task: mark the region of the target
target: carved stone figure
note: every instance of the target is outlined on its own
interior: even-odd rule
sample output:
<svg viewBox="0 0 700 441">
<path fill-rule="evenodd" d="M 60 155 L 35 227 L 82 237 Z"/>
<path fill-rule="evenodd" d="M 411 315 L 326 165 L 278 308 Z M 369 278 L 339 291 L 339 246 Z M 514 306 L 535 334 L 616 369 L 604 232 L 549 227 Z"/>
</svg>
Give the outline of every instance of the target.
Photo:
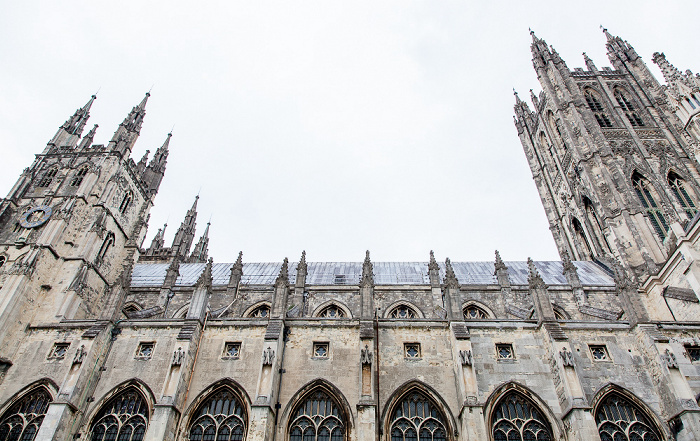
<svg viewBox="0 0 700 441">
<path fill-rule="evenodd" d="M 562 360 L 562 365 L 565 367 L 574 367 L 574 362 L 573 355 L 566 346 L 559 353 Z"/>
<path fill-rule="evenodd" d="M 471 350 L 459 350 L 459 355 L 461 362 L 463 366 L 472 366 L 473 361 L 472 358 L 472 354 Z"/>
<path fill-rule="evenodd" d="M 365 345 L 365 349 L 361 349 L 361 364 L 365 365 L 369 365 L 372 364 L 372 359 L 373 355 L 372 351 L 368 348 L 368 345 Z"/>
<path fill-rule="evenodd" d="M 262 359 L 263 365 L 272 365 L 274 361 L 275 356 L 275 352 L 272 348 L 268 346 L 263 352 Z"/>
<path fill-rule="evenodd" d="M 174 351 L 171 365 L 174 366 L 181 366 L 183 362 L 185 356 L 185 352 L 183 351 L 182 347 L 178 347 L 178 349 Z"/>
</svg>

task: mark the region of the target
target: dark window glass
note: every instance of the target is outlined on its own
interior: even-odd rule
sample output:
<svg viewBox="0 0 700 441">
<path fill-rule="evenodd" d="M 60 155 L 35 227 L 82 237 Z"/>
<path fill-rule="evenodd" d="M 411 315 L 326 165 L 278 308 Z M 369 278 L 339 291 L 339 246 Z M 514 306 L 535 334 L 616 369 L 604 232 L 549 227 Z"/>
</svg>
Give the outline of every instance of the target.
<svg viewBox="0 0 700 441">
<path fill-rule="evenodd" d="M 101 409 L 95 417 L 91 426 L 91 441 L 141 441 L 147 427 L 149 416 L 148 405 L 140 391 L 134 386 L 127 388 L 108 401 Z"/>
<path fill-rule="evenodd" d="M 48 391 L 44 387 L 40 387 L 29 392 L 7 410 L 0 418 L 0 441 L 33 441 L 43 420 L 45 414 L 52 399 Z"/>
<path fill-rule="evenodd" d="M 324 392 L 319 390 L 312 393 L 300 403 L 296 407 L 292 414 L 289 431 L 290 435 L 290 441 L 341 441 L 345 439 L 346 423 L 343 417 L 338 404 L 331 396 Z"/>
<path fill-rule="evenodd" d="M 420 391 L 408 393 L 395 408 L 392 415 L 390 432 L 392 441 L 446 441 L 446 437 L 445 420 L 442 414 L 432 400 Z"/>
<path fill-rule="evenodd" d="M 646 214 L 659 238 L 663 241 L 665 238 L 669 227 L 663 214 L 653 197 L 649 188 L 649 184 L 642 176 L 635 172 L 632 177 L 633 186 L 641 203 L 645 210 Z"/>
<path fill-rule="evenodd" d="M 242 402 L 230 387 L 221 387 L 210 394 L 194 413 L 193 421 L 190 427 L 190 441 L 226 441 L 230 440 L 243 441 L 247 426 L 247 414 Z"/>
<path fill-rule="evenodd" d="M 552 441 L 553 437 L 551 428 L 549 424 L 544 418 L 542 414 L 532 402 L 517 392 L 511 392 L 499 401 L 495 408 L 492 420 L 492 432 L 494 440 L 503 441 L 526 441 L 530 440 L 537 441 Z"/>
<path fill-rule="evenodd" d="M 678 201 L 683 208 L 688 218 L 692 219 L 697 212 L 695 204 L 688 194 L 684 181 L 679 176 L 672 172 L 668 175 L 668 182 Z"/>
<path fill-rule="evenodd" d="M 652 426 L 648 417 L 635 405 L 618 393 L 611 393 L 602 400 L 595 413 L 595 417 L 601 440 L 620 441 L 660 441 L 662 438 L 655 427 Z"/>
</svg>

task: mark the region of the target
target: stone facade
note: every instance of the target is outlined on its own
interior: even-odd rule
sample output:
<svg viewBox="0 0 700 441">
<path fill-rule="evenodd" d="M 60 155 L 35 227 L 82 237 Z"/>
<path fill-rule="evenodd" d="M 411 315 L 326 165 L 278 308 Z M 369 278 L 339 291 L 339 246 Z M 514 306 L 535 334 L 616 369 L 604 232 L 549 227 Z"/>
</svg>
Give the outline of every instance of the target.
<svg viewBox="0 0 700 441">
<path fill-rule="evenodd" d="M 606 33 L 613 69 L 598 70 L 587 58 L 588 70 L 569 70 L 553 49 L 533 35 L 534 64 L 544 90 L 534 101 L 535 112 L 516 99 L 516 124 L 558 246 L 562 262 L 504 262 L 499 253 L 487 262 L 438 262 L 431 251 L 426 262 L 372 262 L 369 251 L 362 262 L 308 262 L 304 251 L 296 262 L 246 263 L 241 252 L 235 263 L 216 263 L 208 257 L 208 228 L 195 244 L 197 199 L 186 215 L 170 247 L 164 246 L 164 226 L 146 249 L 142 246 L 150 208 L 165 170 L 170 134 L 151 161 L 129 159 L 145 114 L 146 98 L 130 112 L 107 146 L 91 145 L 95 129 L 82 136 L 94 97 L 65 123 L 0 205 L 0 441 L 89 439 L 94 441 L 257 440 L 595 440 L 599 439 L 696 440 L 700 431 L 700 273 L 695 262 L 700 256 L 700 216 L 694 216 L 700 178 L 692 144 L 674 110 L 662 102 L 665 92 L 627 42 Z"/>
</svg>

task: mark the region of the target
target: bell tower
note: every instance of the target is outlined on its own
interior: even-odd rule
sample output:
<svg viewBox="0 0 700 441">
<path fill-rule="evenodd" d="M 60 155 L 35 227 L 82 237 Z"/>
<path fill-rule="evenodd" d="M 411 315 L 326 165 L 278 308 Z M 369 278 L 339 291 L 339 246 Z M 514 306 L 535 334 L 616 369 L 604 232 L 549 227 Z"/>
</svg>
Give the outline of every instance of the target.
<svg viewBox="0 0 700 441">
<path fill-rule="evenodd" d="M 609 60 L 613 67 L 598 68 L 584 52 L 585 68 L 569 69 L 555 49 L 531 32 L 533 64 L 542 88 L 538 96 L 531 92 L 532 109 L 515 93 L 515 123 L 548 219 L 560 255 L 567 253 L 575 260 L 595 260 L 609 264 L 614 258 L 638 276 L 655 273 L 675 245 L 675 239 L 695 214 L 700 200 L 699 173 L 689 140 L 679 132 L 677 117 L 659 104 L 663 102 L 663 89 L 630 44 L 604 30 Z"/>
</svg>

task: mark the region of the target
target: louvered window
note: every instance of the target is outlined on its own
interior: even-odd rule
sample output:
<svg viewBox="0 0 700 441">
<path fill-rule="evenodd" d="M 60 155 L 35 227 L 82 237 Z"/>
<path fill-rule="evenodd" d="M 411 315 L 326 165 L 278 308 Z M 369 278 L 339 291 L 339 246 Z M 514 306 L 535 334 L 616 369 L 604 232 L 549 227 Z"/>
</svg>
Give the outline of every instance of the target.
<svg viewBox="0 0 700 441">
<path fill-rule="evenodd" d="M 594 92 L 590 90 L 586 90 L 584 94 L 585 99 L 589 108 L 593 113 L 596 120 L 601 127 L 608 128 L 613 126 L 611 121 L 606 112 L 603 106 L 599 97 Z"/>
<path fill-rule="evenodd" d="M 697 212 L 697 209 L 694 202 L 690 197 L 685 187 L 685 183 L 679 176 L 674 173 L 669 173 L 668 180 L 669 184 L 681 206 L 682 206 L 685 211 L 688 218 L 692 219 Z"/>
<path fill-rule="evenodd" d="M 616 100 L 625 114 L 626 117 L 632 126 L 642 126 L 644 125 L 643 121 L 637 112 L 633 104 L 622 91 L 616 90 L 614 94 Z"/>
</svg>

